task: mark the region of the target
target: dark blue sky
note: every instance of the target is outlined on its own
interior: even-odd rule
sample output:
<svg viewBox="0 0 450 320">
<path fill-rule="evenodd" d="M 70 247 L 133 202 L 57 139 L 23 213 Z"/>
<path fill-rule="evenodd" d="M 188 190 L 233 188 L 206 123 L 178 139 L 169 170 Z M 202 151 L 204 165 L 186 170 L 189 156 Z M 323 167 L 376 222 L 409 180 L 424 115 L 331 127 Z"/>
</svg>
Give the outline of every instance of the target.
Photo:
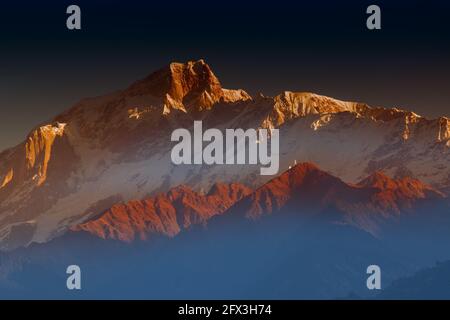
<svg viewBox="0 0 450 320">
<path fill-rule="evenodd" d="M 262 92 L 273 96 L 283 90 L 310 91 L 342 99 L 363 101 L 373 105 L 404 107 L 430 117 L 449 115 L 450 85 L 450 23 L 447 18 L 450 14 L 450 5 L 443 1 L 328 1 L 194 1 L 135 1 L 99 0 L 41 1 L 2 2 L 0 10 L 0 149 L 13 145 L 23 139 L 31 128 L 64 110 L 83 97 L 103 94 L 124 87 L 169 62 L 203 58 L 209 63 L 225 87 L 242 88 L 252 93 Z M 82 31 L 68 31 L 65 26 L 66 7 L 70 4 L 78 4 L 82 10 Z M 365 28 L 366 9 L 369 4 L 378 4 L 382 9 L 382 31 L 370 31 Z"/>
</svg>

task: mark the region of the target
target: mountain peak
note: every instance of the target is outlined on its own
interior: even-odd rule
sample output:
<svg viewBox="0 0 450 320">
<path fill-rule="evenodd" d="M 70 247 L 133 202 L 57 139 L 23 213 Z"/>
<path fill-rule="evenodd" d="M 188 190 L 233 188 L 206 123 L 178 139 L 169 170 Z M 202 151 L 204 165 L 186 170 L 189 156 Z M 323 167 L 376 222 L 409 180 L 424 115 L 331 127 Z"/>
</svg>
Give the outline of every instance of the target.
<svg viewBox="0 0 450 320">
<path fill-rule="evenodd" d="M 214 104 L 221 101 L 232 102 L 239 100 L 247 100 L 251 98 L 244 90 L 229 90 L 223 89 L 220 82 L 213 72 L 209 65 L 202 59 L 195 61 L 189 61 L 185 63 L 174 62 L 162 68 L 130 86 L 125 93 L 129 96 L 138 96 L 149 95 L 163 99 L 167 110 L 172 107 L 186 112 L 192 109 L 199 111 L 206 109 L 210 109 Z"/>
<path fill-rule="evenodd" d="M 395 181 L 381 171 L 377 171 L 362 180 L 358 183 L 358 186 L 365 187 L 373 187 L 381 189 L 391 189 L 395 187 L 396 185 Z"/>
<path fill-rule="evenodd" d="M 173 99 L 180 100 L 184 98 L 190 91 L 206 91 L 213 92 L 221 89 L 221 84 L 208 65 L 203 59 L 196 61 L 189 61 L 185 63 L 174 62 L 152 73 L 145 78 L 133 84 L 128 90 L 128 92 L 135 95 L 144 94 L 149 94 L 162 97 L 166 94 L 170 94 Z"/>
<path fill-rule="evenodd" d="M 330 190 L 341 190 L 348 187 L 343 181 L 323 171 L 314 164 L 306 162 L 296 165 L 279 176 L 271 180 L 253 192 L 252 194 L 245 198 L 243 202 L 237 204 L 232 214 L 240 215 L 240 210 L 244 211 L 247 217 L 255 218 L 265 213 L 271 213 L 286 205 L 288 203 L 302 203 L 302 206 L 315 206 L 320 203 L 325 194 L 330 192 Z"/>
<path fill-rule="evenodd" d="M 293 171 L 304 171 L 302 172 L 309 171 L 321 171 L 321 170 L 316 164 L 309 162 L 301 162 L 303 163 L 299 163 L 292 167 L 288 172 Z"/>
<path fill-rule="evenodd" d="M 374 188 L 382 191 L 389 194 L 393 192 L 400 196 L 404 198 L 408 198 L 432 196 L 437 197 L 445 197 L 445 195 L 439 191 L 433 188 L 419 180 L 409 177 L 405 177 L 398 179 L 394 179 L 388 176 L 381 171 L 377 171 L 372 174 L 358 183 L 357 186 L 365 188 Z"/>
<path fill-rule="evenodd" d="M 322 170 L 314 164 L 309 162 L 304 162 L 295 165 L 287 171 L 285 172 L 275 179 L 279 179 L 280 182 L 286 183 L 290 186 L 295 188 L 303 184 L 307 181 L 319 181 L 319 180 L 331 178 L 332 176 Z"/>
</svg>

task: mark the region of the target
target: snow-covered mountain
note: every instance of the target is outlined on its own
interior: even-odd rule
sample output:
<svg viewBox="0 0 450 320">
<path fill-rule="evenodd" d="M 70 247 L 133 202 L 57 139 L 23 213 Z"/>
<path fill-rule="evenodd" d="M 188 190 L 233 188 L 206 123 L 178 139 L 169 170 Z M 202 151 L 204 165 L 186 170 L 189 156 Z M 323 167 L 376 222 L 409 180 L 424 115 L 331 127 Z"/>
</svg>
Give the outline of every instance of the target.
<svg viewBox="0 0 450 320">
<path fill-rule="evenodd" d="M 210 68 L 203 60 L 193 62 L 173 63 L 124 89 L 106 96 L 85 99 L 52 120 L 35 128 L 23 143 L 0 153 L 0 249 L 7 250 L 37 242 L 44 242 L 98 215 L 115 204 L 134 199 L 142 199 L 184 183 L 198 191 L 208 190 L 218 181 L 226 183 L 242 183 L 251 187 L 258 187 L 274 177 L 259 175 L 259 165 L 208 166 L 192 165 L 177 166 L 171 163 L 170 150 L 174 144 L 170 140 L 172 130 L 179 128 L 191 128 L 194 120 L 203 120 L 204 128 L 280 128 L 280 174 L 297 162 L 314 162 L 321 168 L 349 182 L 356 182 L 381 169 L 394 179 L 406 176 L 418 179 L 445 193 L 450 190 L 450 121 L 445 116 L 431 121 L 412 112 L 398 109 L 373 108 L 363 103 L 345 102 L 310 93 L 298 92 L 284 92 L 275 97 L 251 96 L 244 91 L 224 89 Z"/>
</svg>

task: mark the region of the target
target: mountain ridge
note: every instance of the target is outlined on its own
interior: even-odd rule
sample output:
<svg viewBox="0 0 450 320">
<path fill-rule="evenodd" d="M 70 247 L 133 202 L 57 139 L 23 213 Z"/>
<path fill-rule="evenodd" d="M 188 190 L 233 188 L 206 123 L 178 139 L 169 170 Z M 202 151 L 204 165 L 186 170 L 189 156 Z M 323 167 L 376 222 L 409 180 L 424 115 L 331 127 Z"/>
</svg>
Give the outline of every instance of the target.
<svg viewBox="0 0 450 320">
<path fill-rule="evenodd" d="M 172 237 L 176 235 L 184 229 L 188 229 L 192 225 L 205 223 L 210 218 L 215 215 L 220 214 L 251 191 L 241 184 L 227 184 L 216 183 L 207 194 L 196 193 L 190 188 L 183 185 L 175 187 L 164 194 L 159 194 L 153 198 L 131 201 L 124 204 L 116 204 L 96 219 L 84 223 L 71 228 L 72 231 L 82 231 L 90 233 L 104 239 L 111 239 L 131 242 L 137 238 L 141 240 L 146 240 L 154 234 Z"/>
<path fill-rule="evenodd" d="M 234 217 L 244 217 L 251 220 L 255 220 L 267 215 L 277 214 L 290 211 L 310 216 L 323 214 L 331 205 L 347 216 L 339 217 L 341 223 L 353 225 L 376 235 L 381 227 L 377 226 L 381 220 L 387 220 L 414 210 L 414 206 L 421 201 L 437 199 L 442 200 L 444 195 L 419 181 L 410 179 L 394 180 L 380 173 L 373 174 L 356 185 L 349 184 L 319 169 L 316 165 L 309 163 L 300 163 L 253 191 L 239 184 L 215 184 L 208 193 L 204 196 L 183 185 L 174 188 L 153 198 L 132 201 L 125 204 L 115 205 L 100 217 L 71 228 L 72 231 L 83 231 L 104 239 L 111 239 L 132 242 L 136 237 L 135 233 L 137 229 L 141 240 L 145 240 L 154 233 L 172 237 L 193 225 L 208 224 L 208 221 L 218 215 Z M 156 224 L 160 230 L 152 226 L 147 231 L 140 221 L 134 222 L 155 212 L 154 204 L 161 201 L 172 210 L 172 217 L 179 217 L 184 223 L 177 222 L 175 227 L 168 231 L 160 227 L 159 220 Z M 166 223 L 163 214 L 156 212 L 163 225 L 172 225 L 170 217 Z M 125 212 L 134 217 L 125 220 L 121 218 Z M 179 200 L 187 197 L 195 200 L 180 203 Z M 189 216 L 193 215 L 188 208 L 193 209 L 196 217 L 193 221 Z M 387 183 L 383 185 L 378 184 L 379 179 Z M 123 221 L 127 224 L 126 228 L 122 228 Z M 118 230 L 125 230 L 121 233 L 114 234 Z M 376 184 L 367 184 L 367 180 Z M 415 185 L 410 185 L 412 180 Z"/>
</svg>

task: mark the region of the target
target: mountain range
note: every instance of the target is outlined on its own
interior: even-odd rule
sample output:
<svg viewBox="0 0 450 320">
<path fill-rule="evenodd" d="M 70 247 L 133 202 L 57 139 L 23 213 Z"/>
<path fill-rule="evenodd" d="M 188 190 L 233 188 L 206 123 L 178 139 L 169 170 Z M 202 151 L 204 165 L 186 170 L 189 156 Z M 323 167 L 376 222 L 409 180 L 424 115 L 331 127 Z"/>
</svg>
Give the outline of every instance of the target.
<svg viewBox="0 0 450 320">
<path fill-rule="evenodd" d="M 243 90 L 225 89 L 204 59 L 168 65 L 122 90 L 103 96 L 84 99 L 66 111 L 33 129 L 21 144 L 0 153 L 0 298 L 193 298 L 276 298 L 345 298 L 351 296 L 396 298 L 404 295 L 404 279 L 443 260 L 449 260 L 450 226 L 450 123 L 448 118 L 429 119 L 400 108 L 372 107 L 364 103 L 342 101 L 313 93 L 285 91 L 273 97 L 249 94 Z M 171 133 L 178 128 L 192 129 L 194 120 L 201 120 L 205 129 L 279 129 L 280 171 L 274 176 L 259 175 L 260 165 L 174 165 L 171 160 Z M 68 292 L 65 287 L 65 268 L 74 262 L 82 267 L 87 285 L 82 293 Z M 369 264 L 381 265 L 383 272 L 383 284 L 390 287 L 380 295 L 367 291 L 365 270 Z"/>
<path fill-rule="evenodd" d="M 177 128 L 190 128 L 194 120 L 202 120 L 205 127 L 222 129 L 229 128 L 280 128 L 280 172 L 284 172 L 296 162 L 312 162 L 327 172 L 354 184 L 379 171 L 397 179 L 407 178 L 420 180 L 440 192 L 447 194 L 450 187 L 450 132 L 449 119 L 445 117 L 429 120 L 414 113 L 397 108 L 370 107 L 364 103 L 345 102 L 311 93 L 286 91 L 272 98 L 263 95 L 251 96 L 243 90 L 224 89 L 208 65 L 202 60 L 183 63 L 173 63 L 132 84 L 126 89 L 104 96 L 84 99 L 68 110 L 32 130 L 23 143 L 0 153 L 0 246 L 2 250 L 11 250 L 34 242 L 44 243 L 96 217 L 103 212 L 121 203 L 149 198 L 183 184 L 197 191 L 208 190 L 217 182 L 242 184 L 254 189 L 260 187 L 274 177 L 258 176 L 258 167 L 253 165 L 215 166 L 200 166 L 196 165 L 174 166 L 170 160 L 170 133 Z"/>
<path fill-rule="evenodd" d="M 87 232 L 103 239 L 111 239 L 131 242 L 137 239 L 146 240 L 155 235 L 163 235 L 173 237 L 183 230 L 195 225 L 205 225 L 211 218 L 221 215 L 231 218 L 244 218 L 252 220 L 260 219 L 263 215 L 282 214 L 296 214 L 305 218 L 317 217 L 331 223 L 347 224 L 358 228 L 377 236 L 381 235 L 383 225 L 394 220 L 403 214 L 412 213 L 425 203 L 443 202 L 445 198 L 444 194 L 416 180 L 409 178 L 394 180 L 378 171 L 357 184 L 349 184 L 327 173 L 310 163 L 300 163 L 253 191 L 245 185 L 216 183 L 207 194 L 199 193 L 184 185 L 179 186 L 150 198 L 117 204 L 104 212 L 100 216 L 70 228 L 76 232 Z M 330 209 L 341 214 L 326 216 Z"/>
</svg>

